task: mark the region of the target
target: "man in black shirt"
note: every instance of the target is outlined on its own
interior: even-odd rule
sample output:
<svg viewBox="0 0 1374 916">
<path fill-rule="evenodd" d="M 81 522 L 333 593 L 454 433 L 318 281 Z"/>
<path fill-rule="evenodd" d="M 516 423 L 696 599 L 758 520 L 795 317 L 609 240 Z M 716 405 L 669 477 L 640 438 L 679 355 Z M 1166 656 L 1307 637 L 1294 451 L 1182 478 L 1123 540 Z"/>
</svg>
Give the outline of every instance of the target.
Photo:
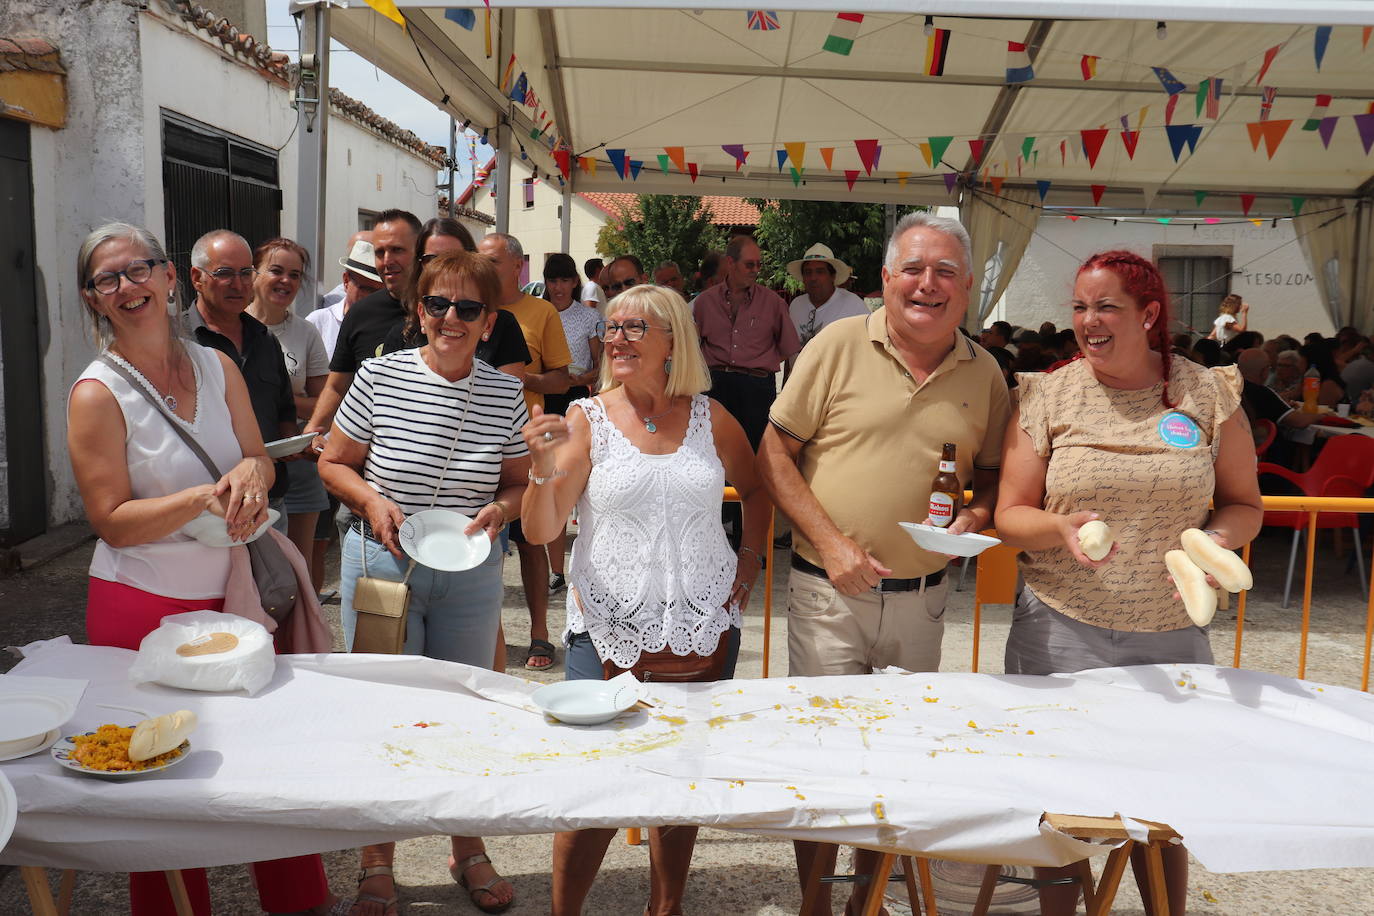
<svg viewBox="0 0 1374 916">
<path fill-rule="evenodd" d="M 1321 415 L 1298 411 L 1273 390 L 1264 384 L 1269 371 L 1268 356 L 1260 348 L 1250 348 L 1240 352 L 1237 357 L 1237 364 L 1243 379 L 1242 405 L 1252 423 L 1259 418 L 1273 422 L 1280 431 L 1287 429 L 1301 429 L 1312 425 Z M 1285 466 L 1289 464 L 1292 451 L 1287 438 L 1280 434 L 1276 436 L 1264 455 L 1264 460 Z"/>
<path fill-rule="evenodd" d="M 371 233 L 378 272 L 385 287 L 353 304 L 344 317 L 330 364 L 330 373 L 305 430 L 315 432 L 327 432 L 360 364 L 365 360 L 380 355 L 388 333 L 405 322 L 405 313 L 402 301 L 414 259 L 416 243 L 422 227 L 417 216 L 404 210 L 392 209 L 380 213 Z"/>
<path fill-rule="evenodd" d="M 201 237 L 192 248 L 191 283 L 197 294 L 195 304 L 182 315 L 186 334 L 202 346 L 218 349 L 231 357 L 242 372 L 264 442 L 296 435 L 296 413 L 292 389 L 280 346 L 267 327 L 244 311 L 251 300 L 253 279 L 252 253 L 245 239 L 229 230 L 215 230 Z M 283 464 L 278 464 L 275 482 L 269 492 L 269 502 L 284 496 L 289 483 Z"/>
</svg>

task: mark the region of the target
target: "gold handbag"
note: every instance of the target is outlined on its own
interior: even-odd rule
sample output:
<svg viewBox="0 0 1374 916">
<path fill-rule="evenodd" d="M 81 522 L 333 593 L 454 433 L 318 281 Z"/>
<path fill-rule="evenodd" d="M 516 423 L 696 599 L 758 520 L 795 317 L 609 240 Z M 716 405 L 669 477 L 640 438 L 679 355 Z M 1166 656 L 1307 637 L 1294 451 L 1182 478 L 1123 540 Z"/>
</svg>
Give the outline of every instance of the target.
<svg viewBox="0 0 1374 916">
<path fill-rule="evenodd" d="M 368 576 L 366 566 L 366 537 L 362 536 L 361 544 L 363 573 L 356 581 L 352 605 L 356 615 L 355 633 L 350 651 L 356 653 L 401 654 L 405 643 L 410 592 L 408 580 L 415 565 L 413 559 L 409 564 L 405 575 L 400 582 Z"/>
</svg>

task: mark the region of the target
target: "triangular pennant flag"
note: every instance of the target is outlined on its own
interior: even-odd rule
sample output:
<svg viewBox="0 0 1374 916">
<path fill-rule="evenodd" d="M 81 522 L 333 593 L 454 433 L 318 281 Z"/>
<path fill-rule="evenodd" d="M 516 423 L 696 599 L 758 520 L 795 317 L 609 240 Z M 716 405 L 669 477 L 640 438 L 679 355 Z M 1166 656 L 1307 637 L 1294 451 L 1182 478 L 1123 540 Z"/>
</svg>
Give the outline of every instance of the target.
<svg viewBox="0 0 1374 916">
<path fill-rule="evenodd" d="M 1265 86 L 1262 90 L 1261 104 L 1259 120 L 1264 121 L 1268 120 L 1272 110 L 1277 91 L 1277 87 Z"/>
<path fill-rule="evenodd" d="M 1032 136 L 1027 136 L 1022 142 L 1020 146 L 1020 153 L 1023 158 L 1028 160 L 1034 147 L 1036 142 L 1036 138 Z"/>
<path fill-rule="evenodd" d="M 835 151 L 835 147 L 821 147 L 819 150 L 823 162 L 827 170 L 833 169 L 833 155 Z"/>
<path fill-rule="evenodd" d="M 1022 42 L 1008 41 L 1007 46 L 1006 69 L 1006 83 L 1011 84 L 1017 84 L 1029 81 L 1034 78 L 1034 70 L 1027 51 L 1026 45 Z"/>
<path fill-rule="evenodd" d="M 958 172 L 947 172 L 943 174 L 943 179 L 947 189 L 947 194 L 953 191 L 958 178 Z"/>
<path fill-rule="evenodd" d="M 691 180 L 694 184 L 697 180 L 698 174 L 698 165 L 694 162 L 686 163 L 688 172 L 689 172 Z"/>
<path fill-rule="evenodd" d="M 1210 84 L 1210 79 L 1204 79 L 1199 84 L 1195 96 L 1195 117 L 1200 117 L 1203 111 L 1208 93 L 1208 88 Z"/>
<path fill-rule="evenodd" d="M 679 172 L 686 171 L 685 151 L 683 147 L 677 146 L 673 147 L 664 147 L 664 151 L 675 166 Z"/>
<path fill-rule="evenodd" d="M 1206 81 L 1207 87 L 1205 102 L 1206 117 L 1215 121 L 1219 116 L 1219 105 L 1221 89 L 1223 84 L 1223 77 L 1214 76 Z"/>
<path fill-rule="evenodd" d="M 1128 158 L 1133 159 L 1139 140 L 1141 132 L 1139 131 L 1122 130 L 1120 133 L 1122 138 L 1123 143 L 1128 153 Z"/>
<path fill-rule="evenodd" d="M 862 13 L 845 13 L 838 13 L 829 33 L 822 46 L 822 50 L 846 56 L 850 54 L 864 18 Z"/>
<path fill-rule="evenodd" d="M 1158 183 L 1141 183 L 1141 190 L 1144 200 L 1144 209 L 1150 209 L 1157 194 L 1160 186 Z"/>
<path fill-rule="evenodd" d="M 990 179 L 994 194 L 1000 196 L 1001 190 L 1006 177 L 1003 176 L 994 176 Z"/>
<path fill-rule="evenodd" d="M 444 11 L 445 18 L 455 23 L 466 30 L 473 30 L 476 23 L 476 16 L 475 11 L 468 9 L 453 9 L 451 8 Z"/>
<path fill-rule="evenodd" d="M 1078 214 L 1066 213 L 1063 215 L 1069 220 L 1075 222 L 1081 217 Z"/>
<path fill-rule="evenodd" d="M 1320 71 L 1332 30 L 1332 26 L 1319 26 L 1315 28 L 1314 37 L 1314 54 L 1316 69 Z"/>
<path fill-rule="evenodd" d="M 785 142 L 784 147 L 793 166 L 800 171 L 804 169 L 804 160 L 806 148 L 806 142 Z"/>
<path fill-rule="evenodd" d="M 1269 159 L 1272 159 L 1278 147 L 1292 123 L 1291 119 L 1284 120 L 1274 120 L 1263 122 L 1248 122 L 1246 126 L 1250 137 L 1253 149 L 1257 150 L 1262 138 Z"/>
<path fill-rule="evenodd" d="M 747 158 L 747 153 L 744 148 L 743 144 L 729 144 L 721 146 L 722 150 L 733 157 L 735 161 L 735 169 L 738 171 Z"/>
<path fill-rule="evenodd" d="M 1066 165 L 1066 157 L 1067 141 L 1061 140 L 1060 144 L 1061 160 L 1061 165 Z"/>
<path fill-rule="evenodd" d="M 1047 193 L 1051 186 L 1051 181 L 1042 179 L 1036 181 L 1036 185 L 1040 201 L 1044 203 Z"/>
<path fill-rule="evenodd" d="M 665 154 L 658 154 L 657 157 L 658 163 L 664 175 L 669 174 L 669 166 L 670 162 L 669 157 Z"/>
<path fill-rule="evenodd" d="M 584 173 L 591 175 L 595 175 L 597 162 L 593 157 L 578 157 L 579 166 Z"/>
<path fill-rule="evenodd" d="M 910 173 L 905 171 L 897 171 L 896 175 L 899 186 L 906 186 Z"/>
<path fill-rule="evenodd" d="M 985 140 L 981 139 L 976 139 L 967 141 L 972 155 L 975 167 L 981 163 L 984 154 Z"/>
<path fill-rule="evenodd" d="M 1166 68 L 1162 67 L 1152 67 L 1151 69 L 1159 80 L 1164 90 L 1171 96 L 1175 95 L 1183 91 L 1187 87 L 1183 83 L 1173 76 L 1171 72 Z"/>
<path fill-rule="evenodd" d="M 931 151 L 932 167 L 938 166 L 943 160 L 944 155 L 953 139 L 952 136 L 929 137 L 929 146 Z"/>
<path fill-rule="evenodd" d="M 516 101 L 523 102 L 529 89 L 527 75 L 522 70 L 508 93 L 509 98 Z"/>
<path fill-rule="evenodd" d="M 844 170 L 844 174 L 846 182 L 850 191 L 852 191 L 856 180 L 859 174 L 858 170 Z"/>
<path fill-rule="evenodd" d="M 1365 154 L 1369 154 L 1371 148 L 1374 144 L 1374 113 L 1353 115 Z"/>
<path fill-rule="evenodd" d="M 626 149 L 607 149 L 606 152 L 614 168 L 621 180 L 625 179 L 627 171 Z"/>
<path fill-rule="evenodd" d="M 871 175 L 872 171 L 876 164 L 879 153 L 879 144 L 877 139 L 869 140 L 855 140 L 855 145 L 866 174 Z"/>
<path fill-rule="evenodd" d="M 1243 212 L 1247 217 L 1251 209 L 1256 198 L 1256 194 L 1242 194 L 1239 196 Z"/>
<path fill-rule="evenodd" d="M 1090 189 L 1094 203 L 1094 205 L 1099 205 L 1102 197 L 1106 189 L 1105 185 L 1093 184 L 1095 185 L 1090 185 Z"/>
<path fill-rule="evenodd" d="M 571 154 L 569 150 L 565 149 L 557 149 L 553 151 L 553 156 L 558 167 L 564 179 L 569 179 L 571 170 Z"/>
<path fill-rule="evenodd" d="M 1306 197 L 1295 196 L 1290 198 L 1290 202 L 1294 216 L 1299 215 L 1305 202 Z"/>
<path fill-rule="evenodd" d="M 1283 45 L 1275 45 L 1265 51 L 1262 66 L 1255 80 L 1256 85 L 1262 84 L 1266 73 L 1282 46 Z"/>
<path fill-rule="evenodd" d="M 1327 94 L 1320 94 L 1315 97 L 1313 110 L 1304 124 L 1301 129 L 1305 131 L 1313 131 L 1317 130 L 1321 119 L 1326 116 L 1326 113 L 1332 100 L 1332 96 Z"/>
<path fill-rule="evenodd" d="M 1195 206 L 1200 207 L 1208 195 L 1207 191 L 1198 190 L 1194 191 L 1195 201 Z"/>
<path fill-rule="evenodd" d="M 404 27 L 406 21 L 392 0 L 365 0 L 367 5 L 383 16 Z"/>
<path fill-rule="evenodd" d="M 1167 125 L 1166 130 L 1174 159 L 1177 163 L 1183 148 L 1186 145 L 1190 153 L 1194 151 L 1202 130 L 1202 125 L 1184 124 L 1186 125 Z"/>
<path fill-rule="evenodd" d="M 1318 132 L 1323 144 L 1323 148 L 1329 148 L 1330 141 L 1339 118 L 1337 117 L 1326 117 L 1321 120 L 1318 125 Z"/>
<path fill-rule="evenodd" d="M 788 153 L 786 149 L 780 149 L 776 151 L 777 167 L 779 172 L 781 172 L 788 158 Z"/>
<path fill-rule="evenodd" d="M 790 169 L 790 175 L 794 185 L 794 187 L 799 186 L 801 181 L 801 172 L 794 167 Z"/>
<path fill-rule="evenodd" d="M 934 161 L 930 142 L 923 142 L 918 144 L 918 148 L 922 155 L 927 167 L 933 167 Z"/>
<path fill-rule="evenodd" d="M 1180 96 L 1176 95 L 1170 97 L 1165 107 L 1165 122 L 1166 126 L 1172 124 L 1173 119 L 1177 104 Z"/>
<path fill-rule="evenodd" d="M 1260 218 L 1252 218 L 1248 221 L 1258 228 L 1263 226 L 1265 220 Z"/>
<path fill-rule="evenodd" d="M 1080 131 L 1084 153 L 1088 157 L 1090 168 L 1094 168 L 1104 142 L 1109 131 L 1105 128 Z"/>
<path fill-rule="evenodd" d="M 943 75 L 950 38 L 949 30 L 935 28 L 927 38 L 927 46 L 923 71 L 926 76 L 939 76 Z"/>
<path fill-rule="evenodd" d="M 630 160 L 629 165 L 632 180 L 637 180 L 639 174 L 644 164 L 643 161 L 637 160 Z"/>
<path fill-rule="evenodd" d="M 1098 56 L 1083 54 L 1080 60 L 1080 67 L 1083 80 L 1087 81 L 1092 79 L 1096 76 Z"/>
<path fill-rule="evenodd" d="M 1374 26 L 1366 26 L 1362 28 L 1362 51 L 1366 50 L 1372 33 L 1374 33 Z"/>
</svg>

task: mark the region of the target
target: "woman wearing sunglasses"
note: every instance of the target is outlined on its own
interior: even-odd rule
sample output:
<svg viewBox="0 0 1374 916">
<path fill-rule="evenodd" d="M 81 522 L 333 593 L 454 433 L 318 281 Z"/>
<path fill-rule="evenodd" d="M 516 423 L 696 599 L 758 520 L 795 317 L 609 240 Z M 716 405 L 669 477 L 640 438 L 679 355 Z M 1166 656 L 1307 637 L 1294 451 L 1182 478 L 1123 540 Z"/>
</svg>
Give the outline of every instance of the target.
<svg viewBox="0 0 1374 916">
<path fill-rule="evenodd" d="M 472 519 L 465 533 L 484 531 L 492 541 L 507 522 L 517 517 L 530 462 L 520 431 L 528 418 L 519 381 L 476 358 L 474 352 L 495 323 L 501 283 L 490 259 L 459 250 L 428 261 L 415 284 L 414 314 L 427 343 L 363 362 L 338 412 L 318 468 L 327 488 L 352 509 L 357 519 L 343 540 L 341 568 L 341 613 L 347 645 L 352 645 L 357 620 L 352 594 L 366 564 L 367 575 L 402 582 L 410 565 L 398 540 L 398 529 L 408 516 L 430 508 L 448 509 Z M 416 565 L 408 578 L 411 593 L 404 652 L 488 668 L 492 667 L 503 594 L 500 551 L 493 548 L 480 565 L 457 573 Z M 514 889 L 492 869 L 479 838 L 453 837 L 450 872 L 483 912 L 500 913 L 513 903 Z M 398 907 L 391 870 L 394 844 L 365 847 L 358 902 L 351 916 L 393 916 Z"/>
<path fill-rule="evenodd" d="M 535 410 L 523 436 L 533 458 L 524 500 L 524 530 L 532 543 L 547 543 L 562 531 L 574 503 L 579 509 L 579 532 L 571 554 L 566 638 L 568 679 L 602 679 L 630 669 L 642 680 L 708 681 L 732 677 L 743 610 L 760 569 L 771 503 L 755 475 L 753 451 L 741 426 L 722 406 L 705 396 L 710 377 L 686 303 L 674 290 L 637 285 L 613 298 L 601 335 L 605 345 L 598 396 L 574 402 L 564 417 Z M 611 828 L 559 833 L 554 841 L 553 916 L 579 915 L 614 832 Z M 646 912 L 658 916 L 679 913 L 697 828 L 681 825 L 650 830 L 651 898 Z M 737 555 L 731 551 L 719 518 L 726 478 L 743 497 L 743 545 Z"/>
</svg>

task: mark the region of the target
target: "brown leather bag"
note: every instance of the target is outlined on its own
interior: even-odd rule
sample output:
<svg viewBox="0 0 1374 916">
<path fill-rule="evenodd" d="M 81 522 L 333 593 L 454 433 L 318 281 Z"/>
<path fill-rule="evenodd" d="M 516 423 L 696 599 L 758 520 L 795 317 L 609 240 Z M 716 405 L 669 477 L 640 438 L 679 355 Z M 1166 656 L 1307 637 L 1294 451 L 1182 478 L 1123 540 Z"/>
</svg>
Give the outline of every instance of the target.
<svg viewBox="0 0 1374 916">
<path fill-rule="evenodd" d="M 603 661 L 604 679 L 608 680 L 628 670 L 641 682 L 667 682 L 671 683 L 708 682 L 720 680 L 724 672 L 729 646 L 729 633 L 723 633 L 715 650 L 709 655 L 690 654 L 685 656 L 676 655 L 668 648 L 655 652 L 642 652 L 637 662 L 629 669 L 622 668 L 609 661 Z"/>
</svg>

